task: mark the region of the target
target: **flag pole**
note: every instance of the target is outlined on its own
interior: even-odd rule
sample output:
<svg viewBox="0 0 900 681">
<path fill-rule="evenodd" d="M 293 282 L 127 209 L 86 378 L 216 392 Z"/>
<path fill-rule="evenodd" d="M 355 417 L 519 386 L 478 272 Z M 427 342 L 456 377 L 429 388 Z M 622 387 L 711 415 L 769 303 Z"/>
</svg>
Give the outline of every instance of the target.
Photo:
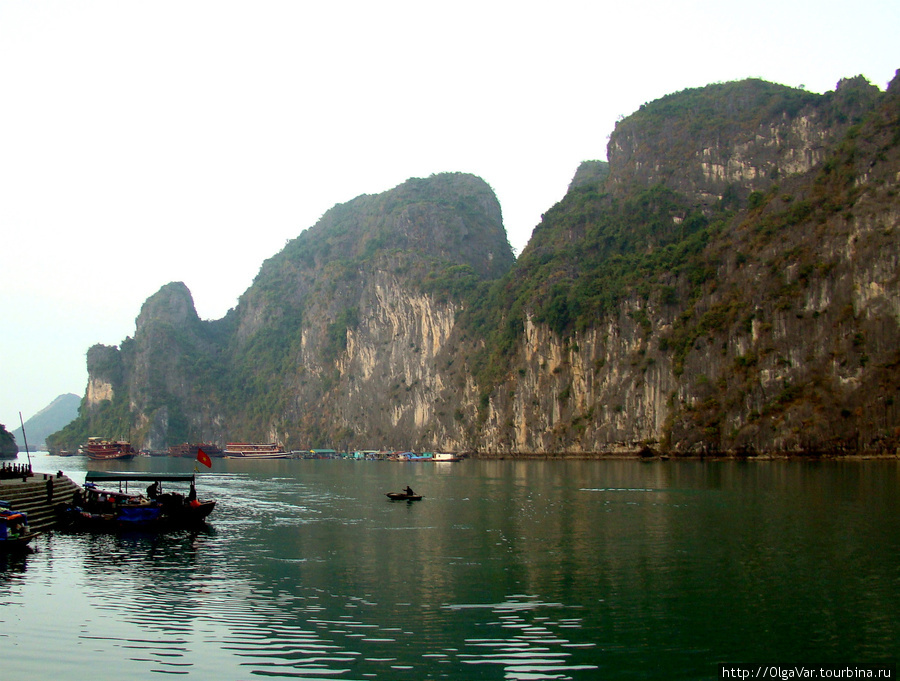
<svg viewBox="0 0 900 681">
<path fill-rule="evenodd" d="M 30 453 L 27 442 L 27 437 L 25 431 L 24 423 L 21 411 L 19 411 L 20 421 L 22 429 L 23 437 L 24 442 L 27 456 L 29 472 L 32 472 L 31 465 Z"/>
</svg>

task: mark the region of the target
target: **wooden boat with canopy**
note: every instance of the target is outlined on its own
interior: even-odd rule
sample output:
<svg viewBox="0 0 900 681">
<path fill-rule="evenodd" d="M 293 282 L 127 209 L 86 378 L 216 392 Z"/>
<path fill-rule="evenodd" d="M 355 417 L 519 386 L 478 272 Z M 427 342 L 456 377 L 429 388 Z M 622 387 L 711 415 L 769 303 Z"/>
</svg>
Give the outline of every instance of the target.
<svg viewBox="0 0 900 681">
<path fill-rule="evenodd" d="M 38 534 L 31 531 L 29 527 L 26 513 L 12 509 L 10 502 L 0 501 L 0 552 L 7 551 L 27 550 L 27 544 Z"/>
<path fill-rule="evenodd" d="M 200 500 L 196 497 L 195 474 L 127 472 L 88 471 L 85 476 L 84 493 L 76 495 L 71 507 L 65 509 L 64 520 L 71 527 L 117 527 L 138 527 L 152 529 L 188 526 L 201 523 L 214 511 L 216 502 L 212 500 Z M 163 490 L 164 483 L 178 483 L 189 485 L 189 492 Z"/>
</svg>

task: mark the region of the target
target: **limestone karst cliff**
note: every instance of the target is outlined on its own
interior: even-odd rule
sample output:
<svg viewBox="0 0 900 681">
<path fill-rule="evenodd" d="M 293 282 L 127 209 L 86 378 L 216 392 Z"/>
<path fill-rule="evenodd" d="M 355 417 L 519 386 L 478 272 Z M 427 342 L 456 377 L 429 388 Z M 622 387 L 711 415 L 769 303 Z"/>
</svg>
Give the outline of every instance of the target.
<svg viewBox="0 0 900 681">
<path fill-rule="evenodd" d="M 561 203 L 549 211 L 521 256 L 503 310 L 519 310 L 509 327 L 526 329 L 507 359 L 520 377 L 498 383 L 486 429 L 510 451 L 590 451 L 641 447 L 683 453 L 896 451 L 898 279 L 898 79 L 884 95 L 853 78 L 823 97 L 754 81 L 713 86 L 664 98 L 619 124 L 609 143 L 609 177 L 573 187 Z"/>
<path fill-rule="evenodd" d="M 714 85 L 663 97 L 620 122 L 610 139 L 607 162 L 589 162 L 579 169 L 564 200 L 548 210 L 517 262 L 505 238 L 499 204 L 487 184 L 471 175 L 455 174 L 412 180 L 378 196 L 363 196 L 334 208 L 262 266 L 256 280 L 224 320 L 200 321 L 184 284 L 168 284 L 144 304 L 133 336 L 117 348 L 95 347 L 87 355 L 90 378 L 80 420 L 55 437 L 67 445 L 100 427 L 154 450 L 185 440 L 276 439 L 291 447 L 455 449 L 499 454 L 629 452 L 754 453 L 896 452 L 900 435 L 900 380 L 898 246 L 900 211 L 900 82 L 882 93 L 859 77 L 841 81 L 835 92 L 819 95 L 755 80 Z"/>
</svg>

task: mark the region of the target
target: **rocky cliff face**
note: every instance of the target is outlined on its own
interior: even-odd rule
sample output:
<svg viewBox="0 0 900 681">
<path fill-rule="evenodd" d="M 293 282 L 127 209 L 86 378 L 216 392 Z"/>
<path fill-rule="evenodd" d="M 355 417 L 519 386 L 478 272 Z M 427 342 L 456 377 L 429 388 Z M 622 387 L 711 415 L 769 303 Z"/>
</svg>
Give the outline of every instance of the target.
<svg viewBox="0 0 900 681">
<path fill-rule="evenodd" d="M 638 115 L 620 125 L 610 141 L 610 176 L 591 193 L 573 191 L 549 214 L 520 260 L 530 286 L 545 279 L 566 290 L 561 305 L 568 315 L 553 333 L 554 319 L 538 296 L 522 293 L 517 300 L 542 313 L 546 323 L 535 325 L 527 318 L 523 343 L 511 362 L 520 375 L 494 391 L 486 431 L 493 446 L 503 451 L 605 451 L 650 449 L 678 453 L 715 453 L 896 451 L 898 440 L 898 276 L 898 93 L 897 80 L 886 95 L 874 98 L 870 89 L 854 79 L 845 93 L 801 104 L 795 117 L 773 104 L 737 117 L 753 122 L 728 137 L 708 132 L 682 138 L 671 131 L 686 127 L 702 108 L 673 100 L 665 108 L 684 111 L 684 120 L 661 115 L 657 125 L 641 126 Z M 599 281 L 615 292 L 615 303 L 570 293 Z M 608 224 L 612 215 L 625 222 L 638 216 L 631 241 Z M 624 264 L 641 276 L 609 275 Z M 701 94 L 722 105 L 716 85 Z M 553 288 L 543 285 L 542 296 L 553 296 Z M 717 127 L 701 118 L 703 131 Z M 651 103 L 646 118 L 659 114 Z M 759 84 L 748 84 L 754 97 Z M 693 221 L 686 235 L 677 233 Z"/>
<path fill-rule="evenodd" d="M 296 447 L 339 446 L 408 448 L 411 439 L 418 443 L 451 441 L 463 444 L 451 426 L 456 382 L 454 335 L 464 292 L 507 273 L 514 260 L 502 226 L 500 208 L 492 191 L 483 181 L 468 175 L 442 175 L 423 180 L 412 180 L 384 195 L 362 197 L 334 209 L 264 266 L 253 288 L 242 298 L 236 312 L 238 331 L 232 347 L 232 365 L 249 369 L 258 359 L 260 344 L 277 344 L 271 366 L 281 367 L 268 373 L 262 385 L 259 372 L 240 381 L 252 384 L 260 401 L 279 404 L 266 434 Z M 242 422 L 248 437 L 256 433 L 254 421 Z"/>
<path fill-rule="evenodd" d="M 137 319 L 134 338 L 127 338 L 117 347 L 95 345 L 87 353 L 88 383 L 82 405 L 82 414 L 71 427 L 47 441 L 52 448 L 75 448 L 90 435 L 129 439 L 144 449 L 164 449 L 189 438 L 212 434 L 213 427 L 206 424 L 222 416 L 210 403 L 215 404 L 215 395 L 206 392 L 220 368 L 224 342 L 221 329 L 229 324 L 228 319 L 217 322 L 202 322 L 197 315 L 190 292 L 182 282 L 166 284 L 145 302 Z"/>
<path fill-rule="evenodd" d="M 612 177 L 610 189 L 621 194 L 633 191 L 635 187 L 662 184 L 685 195 L 695 204 L 710 206 L 730 195 L 745 199 L 751 191 L 765 191 L 785 178 L 806 173 L 824 160 L 832 144 L 871 107 L 880 93 L 862 77 L 841 80 L 834 92 L 823 96 L 756 80 L 722 84 L 670 95 L 643 107 L 634 115 L 620 122 L 610 139 L 608 154 Z"/>
<path fill-rule="evenodd" d="M 103 403 L 111 401 L 124 388 L 121 359 L 117 348 L 100 345 L 96 345 L 88 350 L 87 356 L 88 382 L 84 402 L 87 407 L 95 410 L 100 408 Z"/>
<path fill-rule="evenodd" d="M 550 209 L 517 263 L 513 261 L 495 196 L 485 183 L 469 175 L 438 175 L 336 207 L 269 261 L 231 314 L 215 323 L 199 321 L 184 285 L 170 284 L 146 302 L 134 333 L 119 349 L 97 347 L 90 351 L 87 403 L 96 423 L 120 424 L 142 446 L 154 448 L 189 439 L 276 439 L 291 447 L 455 449 L 506 454 L 624 452 L 716 453 L 896 451 L 900 434 L 900 358 L 896 344 L 900 307 L 897 270 L 900 166 L 900 85 L 882 94 L 860 79 L 849 79 L 826 96 L 755 81 L 719 85 L 665 97 L 620 123 L 609 143 L 609 163 L 591 162 L 579 170 L 564 201 Z"/>
</svg>

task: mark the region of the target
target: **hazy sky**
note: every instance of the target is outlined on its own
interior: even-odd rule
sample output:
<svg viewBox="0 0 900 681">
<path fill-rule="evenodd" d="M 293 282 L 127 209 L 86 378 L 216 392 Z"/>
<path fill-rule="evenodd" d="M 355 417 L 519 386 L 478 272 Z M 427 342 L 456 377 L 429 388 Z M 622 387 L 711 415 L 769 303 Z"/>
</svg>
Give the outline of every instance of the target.
<svg viewBox="0 0 900 681">
<path fill-rule="evenodd" d="M 485 0 L 445 2 L 254 0 L 0 0 L 0 234 L 3 240 L 0 285 L 0 421 L 11 430 L 65 391 L 83 395 L 86 384 L 85 353 L 93 343 L 117 344 L 131 334 L 143 301 L 171 280 L 187 283 L 201 318 L 220 319 L 252 281 L 262 263 L 337 203 L 388 190 L 409 178 L 447 171 L 472 172 L 490 183 L 499 198 L 510 243 L 519 253 L 544 212 L 560 199 L 581 160 L 606 158 L 606 143 L 618 118 L 665 94 L 714 82 L 754 77 L 820 92 L 832 90 L 839 78 L 861 74 L 883 90 L 900 66 L 900 3 L 896 0 L 731 2 L 659 0 L 608 3 L 561 0 L 539 3 Z"/>
</svg>

